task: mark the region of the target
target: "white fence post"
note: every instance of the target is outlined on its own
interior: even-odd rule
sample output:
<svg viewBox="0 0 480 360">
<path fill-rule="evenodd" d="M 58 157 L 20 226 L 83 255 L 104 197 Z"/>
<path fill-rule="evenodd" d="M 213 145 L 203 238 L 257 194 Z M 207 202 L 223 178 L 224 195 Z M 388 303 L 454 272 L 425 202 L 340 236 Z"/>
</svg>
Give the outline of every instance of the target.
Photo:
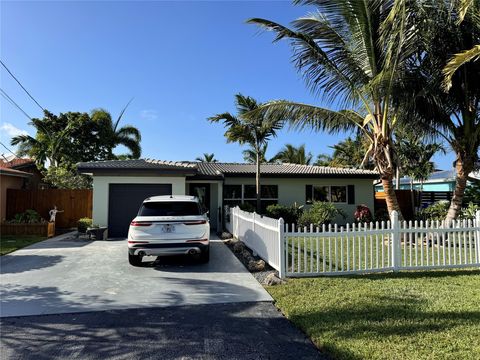
<svg viewBox="0 0 480 360">
<path fill-rule="evenodd" d="M 480 262 L 480 210 L 476 212 L 475 222 L 475 226 L 478 228 L 476 232 L 475 231 L 476 237 L 475 245 L 477 253 L 476 260 L 478 262 Z"/>
<path fill-rule="evenodd" d="M 284 227 L 284 221 L 281 217 L 278 221 L 278 235 L 279 247 L 278 245 L 279 251 L 279 278 L 283 279 L 284 277 L 285 279 L 286 267 L 286 257 L 285 248 Z"/>
<path fill-rule="evenodd" d="M 391 212 L 391 216 L 392 240 L 392 261 L 393 271 L 398 272 L 401 264 L 401 254 L 400 231 L 400 224 L 398 214 L 395 210 Z"/>
</svg>

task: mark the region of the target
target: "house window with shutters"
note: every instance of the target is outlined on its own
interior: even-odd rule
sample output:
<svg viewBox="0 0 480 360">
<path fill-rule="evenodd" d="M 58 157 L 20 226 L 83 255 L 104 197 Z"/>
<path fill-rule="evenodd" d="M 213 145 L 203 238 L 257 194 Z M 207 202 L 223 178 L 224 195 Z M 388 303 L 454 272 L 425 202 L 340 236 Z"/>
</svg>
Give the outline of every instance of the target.
<svg viewBox="0 0 480 360">
<path fill-rule="evenodd" d="M 342 204 L 355 204 L 355 195 L 354 191 L 355 189 L 354 185 L 306 185 L 306 203 L 309 204 L 313 203 L 315 201 L 320 201 L 324 202 L 328 201 L 333 203 Z"/>
</svg>

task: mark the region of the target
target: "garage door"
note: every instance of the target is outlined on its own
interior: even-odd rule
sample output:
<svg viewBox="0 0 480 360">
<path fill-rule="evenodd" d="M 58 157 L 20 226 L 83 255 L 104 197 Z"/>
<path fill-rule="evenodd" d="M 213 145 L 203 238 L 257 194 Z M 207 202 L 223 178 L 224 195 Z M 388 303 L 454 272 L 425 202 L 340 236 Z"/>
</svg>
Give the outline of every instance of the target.
<svg viewBox="0 0 480 360">
<path fill-rule="evenodd" d="M 109 189 L 109 202 L 108 227 L 109 237 L 126 237 L 128 232 L 129 225 L 132 219 L 137 215 L 139 208 L 143 201 L 145 199 L 152 196 L 161 195 L 172 195 L 172 184 L 110 184 Z"/>
</svg>

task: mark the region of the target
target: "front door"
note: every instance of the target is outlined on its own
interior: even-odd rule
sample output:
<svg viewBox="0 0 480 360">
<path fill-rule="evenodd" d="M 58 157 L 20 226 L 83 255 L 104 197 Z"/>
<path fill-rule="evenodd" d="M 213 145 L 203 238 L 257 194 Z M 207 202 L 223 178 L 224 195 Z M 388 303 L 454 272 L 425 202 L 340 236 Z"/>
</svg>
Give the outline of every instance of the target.
<svg viewBox="0 0 480 360">
<path fill-rule="evenodd" d="M 198 197 L 200 202 L 205 209 L 207 211 L 211 211 L 210 206 L 210 184 L 206 183 L 204 184 L 196 183 L 192 183 L 194 184 L 190 184 L 190 195 Z"/>
</svg>

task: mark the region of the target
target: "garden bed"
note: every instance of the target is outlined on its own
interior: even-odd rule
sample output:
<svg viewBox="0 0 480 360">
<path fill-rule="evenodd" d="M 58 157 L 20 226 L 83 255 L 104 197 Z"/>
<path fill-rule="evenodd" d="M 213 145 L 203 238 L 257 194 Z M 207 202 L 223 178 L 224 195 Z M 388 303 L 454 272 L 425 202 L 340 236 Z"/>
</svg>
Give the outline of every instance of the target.
<svg viewBox="0 0 480 360">
<path fill-rule="evenodd" d="M 23 224 L 15 224 L 5 223 L 1 224 L 0 231 L 2 235 L 10 235 L 14 236 L 19 235 L 29 235 L 47 237 L 53 237 L 55 234 L 55 223 L 51 222 L 44 222 L 46 223 Z"/>
</svg>

